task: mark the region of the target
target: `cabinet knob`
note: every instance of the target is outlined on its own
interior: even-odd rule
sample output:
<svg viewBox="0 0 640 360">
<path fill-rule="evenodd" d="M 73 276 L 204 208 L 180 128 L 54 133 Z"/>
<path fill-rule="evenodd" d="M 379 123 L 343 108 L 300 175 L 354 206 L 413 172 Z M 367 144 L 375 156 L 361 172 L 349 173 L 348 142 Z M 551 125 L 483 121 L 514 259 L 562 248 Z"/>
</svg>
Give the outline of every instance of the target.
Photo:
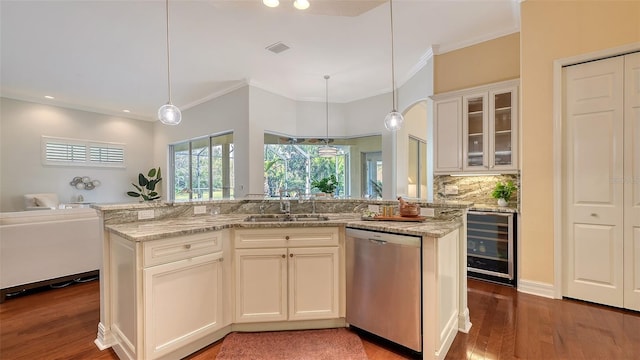
<svg viewBox="0 0 640 360">
<path fill-rule="evenodd" d="M 289 256 L 292 257 L 294 256 L 293 253 L 290 253 Z"/>
<path fill-rule="evenodd" d="M 282 258 L 286 258 L 286 254 L 285 256 L 283 253 Z"/>
<path fill-rule="evenodd" d="M 184 245 L 185 249 L 190 249 L 191 248 L 191 244 L 186 244 Z"/>
<path fill-rule="evenodd" d="M 291 238 L 287 235 L 286 237 L 285 235 L 285 239 L 288 240 Z"/>
</svg>

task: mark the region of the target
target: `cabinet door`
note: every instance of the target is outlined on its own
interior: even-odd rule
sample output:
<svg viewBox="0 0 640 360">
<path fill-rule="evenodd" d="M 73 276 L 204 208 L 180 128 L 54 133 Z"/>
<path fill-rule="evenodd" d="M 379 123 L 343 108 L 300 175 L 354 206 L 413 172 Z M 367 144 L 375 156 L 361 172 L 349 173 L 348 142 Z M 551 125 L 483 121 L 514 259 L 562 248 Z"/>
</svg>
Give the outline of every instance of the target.
<svg viewBox="0 0 640 360">
<path fill-rule="evenodd" d="M 457 96 L 453 98 L 440 100 L 434 103 L 434 173 L 445 173 L 458 172 L 462 171 L 462 161 L 463 157 L 462 152 L 462 112 L 461 98 Z"/>
<path fill-rule="evenodd" d="M 271 249 L 237 249 L 235 256 L 235 273 L 236 301 L 235 322 L 239 323 L 287 320 L 287 269 L 286 248 L 273 248 Z"/>
<path fill-rule="evenodd" d="M 488 156 L 489 146 L 488 142 L 489 136 L 487 92 L 472 94 L 463 97 L 463 160 L 463 169 L 466 171 L 480 171 L 488 169 Z"/>
<path fill-rule="evenodd" d="M 517 127 L 518 123 L 517 118 L 517 87 L 510 87 L 510 88 L 492 91 L 489 94 L 490 103 L 489 140 L 489 170 L 517 170 L 517 152 L 518 146 Z"/>
<path fill-rule="evenodd" d="M 145 354 L 144 358 L 153 359 L 160 357 L 196 340 L 220 328 L 222 319 L 222 253 L 220 252 L 143 269 L 144 307 L 145 327 L 144 332 Z"/>
<path fill-rule="evenodd" d="M 289 320 L 339 318 L 339 247 L 323 247 L 319 248 L 288 248 L 289 258 L 288 262 L 289 274 Z"/>
</svg>

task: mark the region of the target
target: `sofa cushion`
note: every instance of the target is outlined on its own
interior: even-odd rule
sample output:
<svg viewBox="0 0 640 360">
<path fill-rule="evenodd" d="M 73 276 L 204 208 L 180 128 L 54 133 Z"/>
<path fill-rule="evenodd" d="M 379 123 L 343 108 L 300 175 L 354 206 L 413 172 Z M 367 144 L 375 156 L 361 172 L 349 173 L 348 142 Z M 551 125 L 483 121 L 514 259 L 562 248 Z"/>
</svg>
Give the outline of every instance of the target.
<svg viewBox="0 0 640 360">
<path fill-rule="evenodd" d="M 34 194 L 24 194 L 25 209 L 29 209 L 33 207 L 56 208 L 58 207 L 59 203 L 58 199 L 57 194 L 53 193 L 38 193 Z"/>
</svg>

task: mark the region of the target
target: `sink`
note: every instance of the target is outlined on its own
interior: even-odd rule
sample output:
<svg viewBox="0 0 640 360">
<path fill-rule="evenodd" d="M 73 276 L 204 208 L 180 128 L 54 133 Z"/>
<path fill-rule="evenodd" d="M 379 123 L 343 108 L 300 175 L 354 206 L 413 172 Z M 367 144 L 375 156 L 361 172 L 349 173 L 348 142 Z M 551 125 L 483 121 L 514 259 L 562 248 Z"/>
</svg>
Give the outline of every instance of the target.
<svg viewBox="0 0 640 360">
<path fill-rule="evenodd" d="M 279 215 L 271 214 L 267 215 L 253 215 L 248 217 L 243 220 L 249 222 L 284 222 L 307 221 L 326 221 L 330 219 L 326 216 L 319 215 L 313 214 L 277 214 Z"/>
</svg>

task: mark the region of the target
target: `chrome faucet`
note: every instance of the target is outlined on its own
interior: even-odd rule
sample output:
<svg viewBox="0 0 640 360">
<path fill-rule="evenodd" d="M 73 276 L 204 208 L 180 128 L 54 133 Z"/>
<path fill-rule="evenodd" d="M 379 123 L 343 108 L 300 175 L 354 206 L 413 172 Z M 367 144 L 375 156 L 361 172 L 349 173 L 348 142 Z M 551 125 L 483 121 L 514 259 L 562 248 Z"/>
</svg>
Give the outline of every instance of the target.
<svg viewBox="0 0 640 360">
<path fill-rule="evenodd" d="M 289 200 L 287 199 L 283 199 L 283 193 L 287 190 L 281 189 L 279 191 L 280 208 L 280 212 L 289 215 L 291 207 L 289 206 L 291 205 Z"/>
</svg>

